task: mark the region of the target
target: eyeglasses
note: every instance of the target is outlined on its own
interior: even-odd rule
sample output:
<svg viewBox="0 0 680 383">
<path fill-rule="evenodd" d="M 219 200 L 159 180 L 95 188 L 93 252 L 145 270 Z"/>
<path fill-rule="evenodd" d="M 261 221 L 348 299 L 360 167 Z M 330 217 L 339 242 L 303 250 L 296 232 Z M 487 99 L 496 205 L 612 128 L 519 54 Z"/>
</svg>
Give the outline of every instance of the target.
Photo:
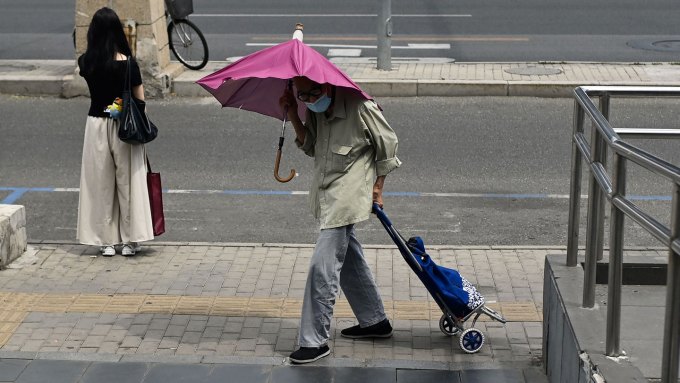
<svg viewBox="0 0 680 383">
<path fill-rule="evenodd" d="M 302 91 L 298 91 L 297 96 L 297 97 L 300 101 L 307 102 L 309 101 L 311 97 L 315 97 L 317 98 L 322 94 L 322 90 L 320 85 L 317 85 L 312 87 L 309 91 L 305 92 Z"/>
</svg>

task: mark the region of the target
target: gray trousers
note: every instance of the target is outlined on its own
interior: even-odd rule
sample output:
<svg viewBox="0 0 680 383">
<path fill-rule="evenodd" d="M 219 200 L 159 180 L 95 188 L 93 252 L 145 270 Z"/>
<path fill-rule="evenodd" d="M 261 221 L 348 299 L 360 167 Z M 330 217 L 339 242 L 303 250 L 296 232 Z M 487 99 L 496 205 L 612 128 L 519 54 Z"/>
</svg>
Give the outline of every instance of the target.
<svg viewBox="0 0 680 383">
<path fill-rule="evenodd" d="M 362 248 L 354 233 L 354 224 L 341 227 L 321 230 L 312 257 L 304 295 L 301 317 L 301 322 L 298 342 L 300 347 L 319 347 L 326 344 L 330 336 L 331 321 L 335 302 L 341 287 L 360 325 L 364 327 L 379 323 L 386 318 L 383 303 L 369 268 L 364 258 Z"/>
</svg>

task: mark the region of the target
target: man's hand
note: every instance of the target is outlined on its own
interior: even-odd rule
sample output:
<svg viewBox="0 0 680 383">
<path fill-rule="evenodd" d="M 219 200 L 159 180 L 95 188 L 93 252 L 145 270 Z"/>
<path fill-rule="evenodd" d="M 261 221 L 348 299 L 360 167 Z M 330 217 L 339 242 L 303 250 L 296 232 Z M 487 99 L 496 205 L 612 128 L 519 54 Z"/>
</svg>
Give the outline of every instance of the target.
<svg viewBox="0 0 680 383">
<path fill-rule="evenodd" d="M 373 192 L 372 194 L 373 202 L 377 203 L 382 209 L 383 205 L 383 200 L 382 196 L 385 178 L 385 176 L 379 176 L 376 180 L 373 187 Z"/>
<path fill-rule="evenodd" d="M 297 142 L 298 140 L 301 144 L 305 142 L 306 132 L 304 128 L 303 124 L 298 115 L 298 102 L 291 89 L 287 88 L 279 100 L 279 104 L 281 107 L 282 111 L 287 110 L 287 119 L 293 126 L 295 130 Z"/>
<path fill-rule="evenodd" d="M 286 88 L 283 95 L 279 98 L 279 104 L 281 107 L 282 111 L 287 110 L 287 118 L 290 122 L 294 117 L 297 117 L 297 111 L 298 105 L 297 101 L 295 97 L 290 89 Z"/>
</svg>

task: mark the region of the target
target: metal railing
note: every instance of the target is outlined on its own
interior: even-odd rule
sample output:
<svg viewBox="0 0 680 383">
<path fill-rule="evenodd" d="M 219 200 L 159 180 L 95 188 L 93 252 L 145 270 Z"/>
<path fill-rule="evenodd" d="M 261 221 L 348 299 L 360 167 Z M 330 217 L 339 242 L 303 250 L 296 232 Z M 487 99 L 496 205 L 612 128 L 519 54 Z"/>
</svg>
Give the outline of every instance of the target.
<svg viewBox="0 0 680 383">
<path fill-rule="evenodd" d="M 590 169 L 584 274 L 583 308 L 593 308 L 595 300 L 595 282 L 597 261 L 602 258 L 603 246 L 605 197 L 611 205 L 606 344 L 606 355 L 620 357 L 621 293 L 623 266 L 623 249 L 624 217 L 630 218 L 668 247 L 667 293 L 661 377 L 663 383 L 677 382 L 680 340 L 680 168 L 622 140 L 621 135 L 639 138 L 680 138 L 680 129 L 613 129 L 609 122 L 610 97 L 680 97 L 680 87 L 579 87 L 574 90 L 575 99 L 572 144 L 572 161 L 567 256 L 567 266 L 576 266 L 578 261 L 578 247 L 582 158 L 586 159 Z M 670 227 L 665 226 L 626 198 L 626 181 L 628 160 L 673 183 Z M 589 144 L 584 133 L 584 122 L 586 114 L 592 123 L 591 140 Z M 606 161 L 608 148 L 612 150 L 613 159 L 611 179 L 608 174 Z M 599 97 L 599 110 L 595 105 L 591 97 Z"/>
</svg>

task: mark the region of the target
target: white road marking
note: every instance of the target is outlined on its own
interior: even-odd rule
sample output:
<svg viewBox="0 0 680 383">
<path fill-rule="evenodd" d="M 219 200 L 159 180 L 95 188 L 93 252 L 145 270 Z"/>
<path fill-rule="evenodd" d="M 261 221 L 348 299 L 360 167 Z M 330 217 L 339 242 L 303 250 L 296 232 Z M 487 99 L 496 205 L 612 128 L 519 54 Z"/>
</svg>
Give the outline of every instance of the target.
<svg viewBox="0 0 680 383">
<path fill-rule="evenodd" d="M 267 18 L 290 17 L 298 18 L 317 17 L 321 18 L 344 17 L 377 17 L 377 14 L 192 14 L 191 17 L 225 17 L 244 18 L 248 17 L 259 18 Z M 421 17 L 432 18 L 463 18 L 472 17 L 472 14 L 392 14 L 392 17 L 404 17 L 417 18 Z"/>
<path fill-rule="evenodd" d="M 450 44 L 410 44 L 407 46 L 393 46 L 390 48 L 395 49 L 413 50 L 424 49 L 450 49 Z M 332 44 L 306 44 L 311 47 L 326 48 L 356 49 L 377 49 L 377 45 L 354 45 Z M 259 47 L 267 47 L 276 45 L 279 43 L 246 43 L 246 46 Z M 435 48 L 429 48 L 431 47 L 424 48 L 420 46 L 438 46 Z"/>
<path fill-rule="evenodd" d="M 328 50 L 327 56 L 330 57 L 360 57 L 361 55 L 362 50 L 360 49 L 346 49 L 336 48 L 332 48 Z"/>
<path fill-rule="evenodd" d="M 534 200 L 569 199 L 569 194 L 527 193 L 495 193 L 491 192 L 487 193 L 423 192 L 400 192 L 384 192 L 384 195 L 397 197 L 436 198 L 470 198 L 493 199 Z M 224 195 L 248 195 L 271 196 L 301 196 L 308 195 L 309 191 L 268 190 L 246 189 L 228 189 L 224 190 L 216 189 L 164 189 L 162 193 L 171 194 L 176 194 L 213 195 L 217 194 Z M 63 188 L 41 187 L 28 188 L 12 187 L 0 187 L 0 191 L 9 191 L 10 195 L 3 200 L 0 200 L 0 203 L 9 203 L 7 199 L 17 200 L 24 194 L 30 192 L 79 192 L 79 188 Z M 658 201 L 671 201 L 670 195 L 628 195 L 629 200 Z M 19 195 L 13 198 L 12 193 L 19 191 Z M 586 195 L 581 195 L 582 200 L 588 197 Z"/>
<path fill-rule="evenodd" d="M 409 43 L 408 46 L 409 47 L 413 49 L 449 49 L 451 48 L 450 44 L 423 44 Z"/>
</svg>

